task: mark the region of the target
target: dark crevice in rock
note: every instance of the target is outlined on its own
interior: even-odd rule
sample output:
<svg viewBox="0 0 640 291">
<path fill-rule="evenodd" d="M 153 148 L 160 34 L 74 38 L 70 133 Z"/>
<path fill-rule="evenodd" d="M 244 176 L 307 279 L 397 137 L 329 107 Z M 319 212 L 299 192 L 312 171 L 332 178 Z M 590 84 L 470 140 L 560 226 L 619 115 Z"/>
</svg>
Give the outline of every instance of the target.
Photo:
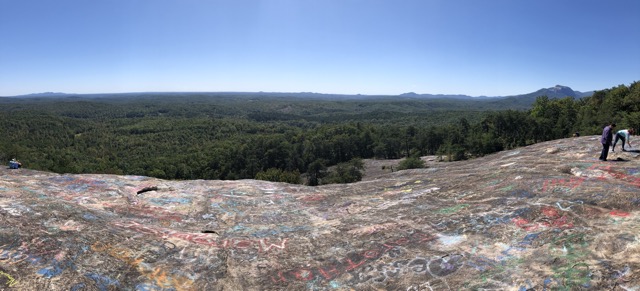
<svg viewBox="0 0 640 291">
<path fill-rule="evenodd" d="M 156 186 L 152 186 L 150 187 L 146 187 L 136 192 L 137 195 L 139 195 L 143 193 L 153 191 L 157 191 L 158 189 L 158 187 Z"/>
</svg>

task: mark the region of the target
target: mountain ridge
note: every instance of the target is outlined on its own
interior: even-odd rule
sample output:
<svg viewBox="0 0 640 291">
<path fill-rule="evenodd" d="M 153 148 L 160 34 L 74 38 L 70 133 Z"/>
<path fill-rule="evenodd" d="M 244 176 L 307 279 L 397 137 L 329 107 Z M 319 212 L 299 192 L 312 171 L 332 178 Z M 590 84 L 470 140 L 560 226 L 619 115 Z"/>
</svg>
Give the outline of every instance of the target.
<svg viewBox="0 0 640 291">
<path fill-rule="evenodd" d="M 472 100 L 527 97 L 536 97 L 545 95 L 551 98 L 573 97 L 578 98 L 586 97 L 592 95 L 594 91 L 583 92 L 575 91 L 567 86 L 557 85 L 553 87 L 539 89 L 534 92 L 516 95 L 498 96 L 472 96 L 461 94 L 420 94 L 411 92 L 395 95 L 375 94 L 371 95 L 357 94 L 334 94 L 307 92 L 136 92 L 114 93 L 94 93 L 80 94 L 72 93 L 52 92 L 34 93 L 25 95 L 9 96 L 13 98 L 36 98 L 57 97 L 68 96 L 66 97 L 80 96 L 87 97 L 92 96 L 96 97 L 109 96 L 146 95 L 153 94 L 166 95 L 189 94 L 229 95 L 232 94 L 244 94 L 260 96 L 276 96 L 291 97 L 293 96 L 311 98 L 361 98 L 390 97 L 396 96 L 399 97 L 418 98 L 437 99 L 468 99 Z"/>
<path fill-rule="evenodd" d="M 439 98 L 466 99 L 483 99 L 516 98 L 535 98 L 541 96 L 546 96 L 550 98 L 561 98 L 566 97 L 581 98 L 591 96 L 594 91 L 583 92 L 575 91 L 568 86 L 556 85 L 555 87 L 543 88 L 531 93 L 503 96 L 472 96 L 460 94 L 419 94 L 412 92 L 401 94 L 399 96 L 410 97 Z"/>
</svg>

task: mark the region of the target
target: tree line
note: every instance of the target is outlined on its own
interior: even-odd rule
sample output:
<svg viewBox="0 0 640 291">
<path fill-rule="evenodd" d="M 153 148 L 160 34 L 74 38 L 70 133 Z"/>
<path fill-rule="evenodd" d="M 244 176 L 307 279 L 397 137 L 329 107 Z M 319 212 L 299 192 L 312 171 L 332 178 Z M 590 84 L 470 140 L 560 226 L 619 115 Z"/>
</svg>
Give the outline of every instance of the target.
<svg viewBox="0 0 640 291">
<path fill-rule="evenodd" d="M 621 128 L 640 128 L 640 83 L 634 83 L 595 92 L 592 97 L 552 99 L 542 96 L 527 110 L 428 109 L 413 101 L 388 103 L 383 106 L 373 101 L 363 105 L 363 101 L 319 100 L 267 100 L 234 96 L 223 99 L 213 99 L 201 96 L 81 99 L 71 98 L 60 99 L 2 100 L 0 112 L 0 158 L 4 161 L 17 157 L 27 168 L 62 173 L 101 173 L 150 176 L 166 179 L 259 179 L 312 185 L 353 182 L 362 179 L 363 159 L 389 159 L 408 158 L 407 167 L 419 167 L 416 156 L 437 155 L 448 161 L 467 159 L 548 140 L 568 137 L 577 132 L 588 135 L 599 134 L 606 123 L 613 121 Z"/>
</svg>

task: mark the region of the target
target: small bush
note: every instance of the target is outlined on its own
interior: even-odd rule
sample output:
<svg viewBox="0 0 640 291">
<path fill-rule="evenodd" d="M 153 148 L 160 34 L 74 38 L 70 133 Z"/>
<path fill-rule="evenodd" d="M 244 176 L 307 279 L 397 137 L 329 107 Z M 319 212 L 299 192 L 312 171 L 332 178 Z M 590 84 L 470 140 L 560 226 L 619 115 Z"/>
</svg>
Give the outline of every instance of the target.
<svg viewBox="0 0 640 291">
<path fill-rule="evenodd" d="M 401 170 L 412 169 L 421 168 L 425 168 L 425 162 L 418 157 L 410 157 L 403 160 L 399 163 L 398 169 Z"/>
<path fill-rule="evenodd" d="M 322 184 L 338 184 L 351 183 L 361 181 L 363 176 L 364 164 L 362 160 L 358 158 L 354 158 L 348 162 L 339 164 L 331 171 L 328 174 L 324 179 L 321 180 Z"/>
<path fill-rule="evenodd" d="M 283 182 L 293 184 L 300 184 L 300 174 L 297 170 L 293 171 L 284 171 L 279 169 L 273 168 L 268 169 L 268 170 L 257 173 L 255 179 L 276 182 Z"/>
</svg>

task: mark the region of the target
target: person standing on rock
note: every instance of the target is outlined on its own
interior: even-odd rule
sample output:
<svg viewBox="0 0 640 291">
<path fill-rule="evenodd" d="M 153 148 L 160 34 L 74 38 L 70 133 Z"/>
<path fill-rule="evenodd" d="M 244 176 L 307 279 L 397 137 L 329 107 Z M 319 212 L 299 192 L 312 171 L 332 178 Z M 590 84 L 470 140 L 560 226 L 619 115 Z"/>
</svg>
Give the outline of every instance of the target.
<svg viewBox="0 0 640 291">
<path fill-rule="evenodd" d="M 603 128 L 603 132 L 601 138 L 601 142 L 603 146 L 603 147 L 599 160 L 603 161 L 607 161 L 607 159 L 609 148 L 612 143 L 613 136 L 612 132 L 616 125 L 615 123 L 612 123 Z"/>
<path fill-rule="evenodd" d="M 612 147 L 612 152 L 616 151 L 615 150 L 615 147 L 619 139 L 622 141 L 622 151 L 626 151 L 625 146 L 625 140 L 629 147 L 633 147 L 632 146 L 629 139 L 630 135 L 634 134 L 634 130 L 632 129 L 623 129 L 618 131 L 617 131 Z"/>
</svg>

